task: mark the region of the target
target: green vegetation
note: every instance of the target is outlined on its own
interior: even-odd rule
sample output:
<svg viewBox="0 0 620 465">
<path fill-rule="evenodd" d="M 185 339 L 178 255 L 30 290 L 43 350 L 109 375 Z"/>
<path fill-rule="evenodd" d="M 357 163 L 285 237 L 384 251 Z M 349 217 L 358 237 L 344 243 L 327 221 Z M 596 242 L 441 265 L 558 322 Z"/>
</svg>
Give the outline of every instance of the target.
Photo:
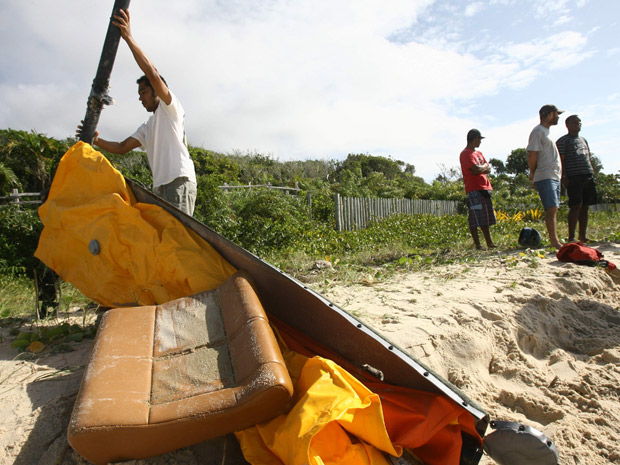
<svg viewBox="0 0 620 465">
<path fill-rule="evenodd" d="M 60 350 L 65 350 L 69 348 L 63 345 L 69 342 L 80 342 L 85 338 L 93 338 L 95 334 L 95 325 L 83 326 L 64 322 L 55 326 L 43 326 L 36 328 L 31 331 L 25 331 L 19 332 L 16 339 L 11 343 L 11 347 L 15 348 L 19 352 L 27 351 L 35 354 L 41 352 L 47 348 L 57 348 Z"/>
<path fill-rule="evenodd" d="M 197 219 L 240 245 L 293 275 L 316 282 L 338 279 L 373 282 L 399 270 L 420 268 L 457 261 L 472 262 L 482 260 L 491 253 L 473 250 L 465 216 L 394 216 L 375 223 L 359 232 L 334 231 L 334 193 L 342 196 L 465 200 L 459 169 L 442 167 L 440 175 L 429 184 L 415 174 L 415 167 L 393 159 L 365 154 L 350 154 L 343 161 L 330 160 L 280 161 L 258 153 L 222 154 L 190 146 L 198 177 Z M 0 207 L 0 318 L 33 315 L 38 301 L 43 301 L 41 283 L 37 300 L 32 277 L 45 275 L 45 267 L 33 257 L 41 229 L 35 206 L 21 205 Z M 535 263 L 536 257 L 528 253 L 521 258 L 514 253 L 519 230 L 526 225 L 533 225 L 545 236 L 545 228 L 541 220 L 539 199 L 530 186 L 524 168 L 524 149 L 516 149 L 509 154 L 506 161 L 492 160 L 494 197 L 499 223 L 491 229 L 499 251 L 491 254 L 511 254 L 518 260 Z M 23 192 L 47 191 L 62 154 L 76 141 L 71 139 L 59 141 L 39 133 L 0 129 L 0 196 L 7 195 L 14 187 Z M 125 156 L 106 154 L 111 163 L 126 176 L 150 187 L 151 177 L 145 153 L 133 152 Z M 591 219 L 589 233 L 594 239 L 620 241 L 619 213 L 593 213 Z M 603 173 L 599 162 L 597 180 L 602 200 L 606 202 L 620 202 L 620 175 Z M 88 300 L 68 283 L 62 283 L 60 309 L 88 306 Z M 218 187 L 225 185 L 263 185 L 299 187 L 300 195 L 288 195 L 274 189 L 255 188 L 224 191 Z M 333 265 L 329 273 L 319 273 L 312 269 L 317 260 L 327 260 Z M 566 207 L 560 210 L 561 231 L 565 231 Z M 311 205 L 306 201 L 309 193 L 311 197 Z"/>
</svg>

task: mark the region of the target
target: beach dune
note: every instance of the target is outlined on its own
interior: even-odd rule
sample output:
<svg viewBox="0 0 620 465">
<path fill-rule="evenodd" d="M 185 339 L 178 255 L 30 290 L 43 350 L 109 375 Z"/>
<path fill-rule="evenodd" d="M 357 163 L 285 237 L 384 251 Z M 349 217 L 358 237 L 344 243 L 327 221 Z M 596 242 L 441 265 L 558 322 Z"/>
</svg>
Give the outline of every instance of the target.
<svg viewBox="0 0 620 465">
<path fill-rule="evenodd" d="M 561 465 L 591 465 L 620 463 L 620 291 L 620 287 L 604 269 L 557 262 L 553 254 L 525 251 L 482 255 L 479 261 L 469 264 L 456 264 L 419 271 L 402 271 L 379 283 L 365 278 L 358 283 L 333 285 L 319 291 L 326 297 L 376 330 L 462 390 L 488 412 L 492 419 L 520 422 L 542 431 L 558 447 Z M 16 360 L 17 352 L 10 347 L 9 330 L 25 322 L 7 321 L 0 330 L 0 465 L 87 464 L 67 445 L 66 427 L 93 341 L 76 342 L 70 352 L 44 353 L 31 360 Z M 128 462 L 135 465 L 204 464 L 208 452 L 203 444 L 150 459 Z M 620 247 L 610 243 L 594 244 L 607 259 L 620 265 Z M 76 310 L 63 318 L 81 322 L 83 312 Z M 479 463 L 489 465 L 496 462 L 485 456 Z"/>
</svg>

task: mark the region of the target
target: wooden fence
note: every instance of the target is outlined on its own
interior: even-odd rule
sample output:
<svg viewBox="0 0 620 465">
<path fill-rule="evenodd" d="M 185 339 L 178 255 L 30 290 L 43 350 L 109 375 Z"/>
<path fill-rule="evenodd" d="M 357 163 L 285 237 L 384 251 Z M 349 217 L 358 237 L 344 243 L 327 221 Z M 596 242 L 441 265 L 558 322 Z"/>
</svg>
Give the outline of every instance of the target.
<svg viewBox="0 0 620 465">
<path fill-rule="evenodd" d="M 604 204 L 600 204 L 592 205 L 589 207 L 589 211 L 591 212 L 606 211 L 620 211 L 620 204 L 608 203 Z"/>
<path fill-rule="evenodd" d="M 369 222 L 387 217 L 394 214 L 419 214 L 450 215 L 457 214 L 459 207 L 463 203 L 458 201 L 409 199 L 359 198 L 348 198 L 335 194 L 335 203 L 336 230 L 341 231 L 345 230 L 349 231 L 366 227 Z"/>
<path fill-rule="evenodd" d="M 335 200 L 336 231 L 363 229 L 372 221 L 384 218 L 394 214 L 418 214 L 451 215 L 459 213 L 459 208 L 465 208 L 463 202 L 455 201 L 410 199 L 356 198 L 342 197 L 336 193 Z M 16 188 L 8 196 L 0 197 L 0 208 L 9 205 L 14 205 L 41 204 L 41 192 L 29 193 L 20 193 Z M 292 187 L 283 187 L 273 186 L 268 183 L 264 185 L 250 185 L 231 185 L 225 184 L 219 188 L 225 190 L 243 188 L 247 189 L 258 188 L 277 189 L 289 194 L 299 195 L 301 190 L 298 186 Z M 620 204 L 614 203 L 591 205 L 590 212 L 609 211 L 620 211 Z M 312 201 L 310 193 L 307 193 L 307 202 L 311 207 Z"/>
<path fill-rule="evenodd" d="M 12 205 L 37 204 L 41 203 L 41 192 L 31 193 L 20 193 L 17 189 L 13 189 L 11 193 L 8 196 L 0 197 L 0 207 L 7 205 Z"/>
<path fill-rule="evenodd" d="M 258 185 L 254 185 L 250 183 L 246 185 L 229 185 L 226 183 L 223 185 L 217 187 L 227 192 L 230 190 L 239 189 L 244 189 L 263 188 L 280 190 L 287 194 L 291 194 L 292 193 L 298 195 L 301 189 L 298 187 L 298 183 L 296 182 L 294 187 L 284 187 L 274 186 L 267 182 L 266 184 Z"/>
</svg>

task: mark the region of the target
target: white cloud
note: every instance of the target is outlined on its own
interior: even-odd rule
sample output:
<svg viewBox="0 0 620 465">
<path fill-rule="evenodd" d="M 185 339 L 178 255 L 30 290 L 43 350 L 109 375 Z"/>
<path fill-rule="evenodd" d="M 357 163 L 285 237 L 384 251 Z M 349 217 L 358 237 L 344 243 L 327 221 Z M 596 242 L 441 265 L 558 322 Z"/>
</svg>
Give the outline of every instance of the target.
<svg viewBox="0 0 620 465">
<path fill-rule="evenodd" d="M 557 26 L 561 26 L 570 23 L 573 19 L 571 16 L 567 15 L 561 15 L 563 16 L 559 16 L 554 22 L 553 25 L 557 27 Z"/>
<path fill-rule="evenodd" d="M 550 34 L 539 30 L 528 38 L 516 37 L 510 25 L 500 36 L 477 21 L 480 11 L 517 9 L 516 0 L 473 1 L 462 7 L 442 0 L 357 0 L 329 1 L 273 0 L 257 1 L 150 0 L 132 3 L 132 28 L 136 39 L 154 61 L 186 108 L 189 143 L 217 151 L 254 150 L 284 159 L 315 157 L 344 157 L 348 153 L 386 154 L 415 165 L 418 173 L 432 180 L 439 164 L 455 166 L 468 129 L 486 123 L 489 135 L 482 149 L 487 157 L 501 157 L 524 144 L 534 122 L 517 115 L 494 114 L 492 109 L 479 108 L 479 99 L 494 96 L 514 100 L 513 92 L 527 88 L 553 70 L 569 68 L 593 56 L 588 47 L 594 35 L 579 30 Z M 20 47 L 3 47 L 0 54 L 0 127 L 35 129 L 57 137 L 69 137 L 84 114 L 88 94 L 95 73 L 111 7 L 101 2 L 34 0 L 4 4 L 0 30 L 2 43 L 20 43 Z M 137 102 L 135 79 L 141 74 L 125 44 L 121 42 L 109 90 L 119 103 L 104 110 L 99 127 L 101 134 L 112 139 L 126 138 L 148 115 Z M 572 15 L 572 11 L 558 11 L 563 2 L 552 3 L 545 8 L 555 18 Z M 527 7 L 519 17 L 486 17 L 488 23 L 529 19 Z M 540 95 L 532 95 L 532 108 L 539 108 Z M 402 31 L 400 42 L 387 40 Z M 477 34 L 468 33 L 473 24 Z"/>
<path fill-rule="evenodd" d="M 520 63 L 525 67 L 537 69 L 541 71 L 548 69 L 560 69 L 576 65 L 593 55 L 594 52 L 583 51 L 588 40 L 584 35 L 578 32 L 568 31 L 528 42 L 515 44 L 511 44 L 501 47 L 501 52 Z"/>
<path fill-rule="evenodd" d="M 484 8 L 484 3 L 479 1 L 468 4 L 465 9 L 465 16 L 469 17 L 474 16 Z"/>
<path fill-rule="evenodd" d="M 568 0 L 548 0 L 544 2 L 535 2 L 534 10 L 535 10 L 536 16 L 550 19 L 558 12 L 566 11 Z"/>
</svg>

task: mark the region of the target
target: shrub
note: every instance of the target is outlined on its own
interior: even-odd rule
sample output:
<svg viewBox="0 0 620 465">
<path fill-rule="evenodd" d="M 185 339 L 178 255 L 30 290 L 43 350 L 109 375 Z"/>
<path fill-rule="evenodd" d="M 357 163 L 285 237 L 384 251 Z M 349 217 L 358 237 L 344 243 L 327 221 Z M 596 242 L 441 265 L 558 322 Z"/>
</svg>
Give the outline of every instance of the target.
<svg viewBox="0 0 620 465">
<path fill-rule="evenodd" d="M 33 256 L 38 244 L 38 240 L 42 229 L 42 225 L 35 209 L 11 205 L 0 208 L 0 272 L 12 274 L 27 274 L 31 276 L 34 269 L 42 266 L 41 262 Z"/>
<path fill-rule="evenodd" d="M 236 239 L 241 246 L 255 253 L 272 249 L 285 249 L 295 245 L 304 232 L 312 228 L 309 209 L 304 199 L 297 196 L 287 195 L 271 190 L 257 189 L 238 197 L 238 203 L 233 207 L 237 212 L 237 217 L 241 219 Z"/>
</svg>

